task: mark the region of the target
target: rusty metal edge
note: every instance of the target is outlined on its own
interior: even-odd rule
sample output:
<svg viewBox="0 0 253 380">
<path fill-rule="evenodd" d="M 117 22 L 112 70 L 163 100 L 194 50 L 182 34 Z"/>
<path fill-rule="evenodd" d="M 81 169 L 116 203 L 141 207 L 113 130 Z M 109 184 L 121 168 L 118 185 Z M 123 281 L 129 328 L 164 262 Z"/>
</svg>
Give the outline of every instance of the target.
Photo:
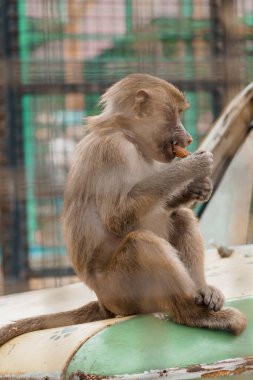
<svg viewBox="0 0 253 380">
<path fill-rule="evenodd" d="M 249 357 L 241 358 L 228 359 L 209 364 L 200 364 L 182 368 L 177 367 L 160 370 L 153 370 L 142 373 L 129 375 L 101 376 L 93 374 L 89 374 L 78 371 L 71 374 L 67 379 L 70 380 L 111 380 L 109 379 L 118 380 L 150 380 L 163 377 L 167 377 L 171 380 L 187 380 L 200 378 L 203 379 L 213 378 L 221 376 L 231 376 L 240 374 L 253 373 L 253 356 L 247 356 Z"/>
</svg>

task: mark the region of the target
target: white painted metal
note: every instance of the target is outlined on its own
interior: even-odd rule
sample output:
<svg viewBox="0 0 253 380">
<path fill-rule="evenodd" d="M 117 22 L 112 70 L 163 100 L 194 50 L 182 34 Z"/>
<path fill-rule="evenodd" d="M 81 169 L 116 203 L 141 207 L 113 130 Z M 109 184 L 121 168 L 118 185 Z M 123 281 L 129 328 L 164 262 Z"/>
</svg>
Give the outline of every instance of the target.
<svg viewBox="0 0 253 380">
<path fill-rule="evenodd" d="M 207 205 L 200 220 L 200 228 L 206 243 L 214 241 L 220 245 L 239 245 L 247 243 L 251 202 L 253 195 L 253 129 L 247 137 L 236 154 L 222 179 L 217 190 Z"/>
</svg>

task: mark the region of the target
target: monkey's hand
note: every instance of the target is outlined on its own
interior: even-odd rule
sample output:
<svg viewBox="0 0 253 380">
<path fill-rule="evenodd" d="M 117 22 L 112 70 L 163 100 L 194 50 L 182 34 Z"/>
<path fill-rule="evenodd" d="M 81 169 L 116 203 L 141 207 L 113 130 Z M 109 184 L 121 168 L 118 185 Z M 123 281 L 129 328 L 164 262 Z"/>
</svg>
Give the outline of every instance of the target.
<svg viewBox="0 0 253 380">
<path fill-rule="evenodd" d="M 187 186 L 185 192 L 185 193 L 184 197 L 190 201 L 196 201 L 203 202 L 208 201 L 211 195 L 213 188 L 212 181 L 210 178 L 206 177 L 199 177 L 190 182 Z"/>
<path fill-rule="evenodd" d="M 198 293 L 196 297 L 195 296 L 195 301 L 197 305 L 202 305 L 206 306 L 209 310 L 218 311 L 223 307 L 224 301 L 224 297 L 220 290 L 212 286 L 208 285 L 205 286 L 198 290 Z"/>
<path fill-rule="evenodd" d="M 213 169 L 213 154 L 210 152 L 199 150 L 189 156 L 183 160 L 182 161 L 190 168 L 194 178 L 205 177 L 210 177 Z"/>
<path fill-rule="evenodd" d="M 189 206 L 196 201 L 203 202 L 207 201 L 210 197 L 212 192 L 212 180 L 207 177 L 204 178 L 200 177 L 191 181 L 183 191 L 176 194 L 172 195 L 167 199 L 166 206 L 169 208 L 174 208 L 178 207 L 182 205 Z"/>
</svg>

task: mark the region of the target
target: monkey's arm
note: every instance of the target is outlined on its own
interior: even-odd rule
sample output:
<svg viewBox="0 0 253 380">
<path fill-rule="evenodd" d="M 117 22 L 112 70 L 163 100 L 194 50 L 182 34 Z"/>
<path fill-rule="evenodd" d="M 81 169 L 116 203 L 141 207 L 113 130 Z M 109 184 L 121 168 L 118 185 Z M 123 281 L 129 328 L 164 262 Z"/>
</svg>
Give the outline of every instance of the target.
<svg viewBox="0 0 253 380">
<path fill-rule="evenodd" d="M 115 234 L 121 235 L 129 229 L 141 215 L 145 215 L 154 205 L 161 201 L 165 203 L 169 199 L 170 195 L 176 193 L 180 188 L 188 186 L 186 184 L 203 175 L 210 176 L 212 169 L 212 165 L 213 159 L 211 154 L 207 152 L 198 152 L 183 160 L 173 162 L 167 165 L 160 170 L 139 181 L 129 189 L 124 192 L 124 180 L 135 173 L 126 173 L 122 171 L 118 173 L 122 181 L 113 181 L 113 171 L 111 176 L 107 170 L 105 180 L 99 180 L 100 186 L 96 188 L 97 192 L 96 198 L 99 199 L 99 213 L 103 224 L 107 229 Z"/>
<path fill-rule="evenodd" d="M 151 203 L 155 203 L 162 199 L 166 200 L 169 194 L 176 192 L 181 185 L 186 185 L 192 178 L 190 173 L 186 166 L 181 165 L 181 162 L 176 162 L 168 165 L 167 168 L 153 174 L 147 177 L 135 184 L 128 194 L 128 199 L 135 202 L 134 207 L 139 207 L 137 206 L 143 203 L 144 204 L 147 202 Z"/>
<path fill-rule="evenodd" d="M 131 190 L 129 194 L 137 203 L 141 200 L 145 201 L 145 197 L 149 200 L 153 200 L 153 202 L 163 199 L 169 203 L 177 205 L 188 203 L 197 199 L 202 201 L 205 198 L 210 194 L 212 187 L 212 182 L 208 177 L 210 176 L 212 168 L 212 155 L 205 154 L 205 163 L 198 160 L 201 154 L 199 153 L 183 160 L 170 163 L 167 167 L 137 183 Z"/>
<path fill-rule="evenodd" d="M 193 173 L 184 162 L 173 162 L 166 166 L 166 168 L 152 174 L 138 182 L 128 190 L 124 191 L 124 179 L 132 175 L 128 174 L 120 173 L 121 181 L 113 182 L 113 174 L 106 173 L 106 177 L 100 182 L 101 186 L 96 188 L 97 195 L 96 197 L 99 201 L 97 204 L 102 223 L 107 229 L 117 235 L 124 235 L 133 226 L 140 216 L 145 215 L 154 206 L 161 201 L 165 203 L 169 196 L 180 187 L 187 184 L 192 178 Z M 191 166 L 189 161 L 189 167 Z"/>
</svg>

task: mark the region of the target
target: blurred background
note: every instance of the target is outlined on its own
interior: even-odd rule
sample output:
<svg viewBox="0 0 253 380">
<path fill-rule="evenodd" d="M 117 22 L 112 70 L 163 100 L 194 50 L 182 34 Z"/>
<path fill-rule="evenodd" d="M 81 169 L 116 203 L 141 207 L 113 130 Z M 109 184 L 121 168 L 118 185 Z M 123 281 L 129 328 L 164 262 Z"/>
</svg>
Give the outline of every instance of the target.
<svg viewBox="0 0 253 380">
<path fill-rule="evenodd" d="M 243 88 L 253 80 L 253 0 L 33 0 L 0 0 L 0 257 L 1 263 L 0 294 L 65 284 L 77 281 L 72 271 L 63 240 L 60 222 L 64 185 L 75 146 L 85 133 L 85 117 L 99 112 L 97 101 L 106 88 L 127 74 L 139 72 L 158 76 L 173 83 L 185 92 L 192 107 L 185 114 L 184 124 L 194 138 L 191 150 L 195 150 L 227 103 Z"/>
</svg>

